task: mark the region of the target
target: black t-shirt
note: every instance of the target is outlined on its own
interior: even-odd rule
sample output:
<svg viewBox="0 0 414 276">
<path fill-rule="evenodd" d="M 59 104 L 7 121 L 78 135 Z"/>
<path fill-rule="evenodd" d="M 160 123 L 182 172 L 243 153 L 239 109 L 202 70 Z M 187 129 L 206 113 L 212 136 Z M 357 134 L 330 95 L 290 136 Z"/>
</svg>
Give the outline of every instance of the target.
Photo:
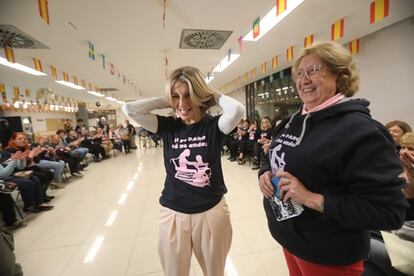
<svg viewBox="0 0 414 276">
<path fill-rule="evenodd" d="M 160 198 L 160 204 L 165 207 L 184 213 L 199 213 L 210 209 L 218 203 L 219 203 L 223 195 L 227 192 L 222 173 L 220 147 L 221 141 L 225 135 L 219 130 L 218 123 L 219 116 L 215 117 L 211 117 L 206 115 L 200 122 L 189 125 L 184 124 L 181 119 L 177 119 L 170 117 L 157 116 L 158 120 L 158 129 L 157 133 L 162 137 L 164 145 L 164 164 L 166 171 L 166 177 L 164 189 Z"/>
</svg>

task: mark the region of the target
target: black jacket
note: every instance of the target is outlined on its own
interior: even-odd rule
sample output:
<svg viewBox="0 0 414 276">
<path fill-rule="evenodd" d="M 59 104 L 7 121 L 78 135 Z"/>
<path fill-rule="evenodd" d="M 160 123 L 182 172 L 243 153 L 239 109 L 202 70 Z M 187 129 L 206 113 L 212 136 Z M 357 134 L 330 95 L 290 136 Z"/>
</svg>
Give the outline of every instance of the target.
<svg viewBox="0 0 414 276">
<path fill-rule="evenodd" d="M 301 115 L 301 110 L 292 117 L 289 123 L 284 122 L 275 131 L 267 158 L 262 161 L 259 175 L 270 169 L 274 174 L 279 168 L 287 171 L 297 177 L 310 191 L 324 195 L 324 214 L 307 208 L 300 216 L 277 223 L 268 201 L 264 198 L 264 205 L 271 234 L 283 247 L 296 256 L 314 263 L 333 265 L 347 265 L 363 259 L 369 253 L 369 230 L 380 229 L 398 229 L 404 221 L 407 204 L 401 190 L 404 183 L 399 177 L 402 171 L 401 161 L 395 151 L 392 138 L 383 126 L 371 118 L 368 108 L 369 103 L 364 100 L 349 100 L 307 115 Z"/>
</svg>

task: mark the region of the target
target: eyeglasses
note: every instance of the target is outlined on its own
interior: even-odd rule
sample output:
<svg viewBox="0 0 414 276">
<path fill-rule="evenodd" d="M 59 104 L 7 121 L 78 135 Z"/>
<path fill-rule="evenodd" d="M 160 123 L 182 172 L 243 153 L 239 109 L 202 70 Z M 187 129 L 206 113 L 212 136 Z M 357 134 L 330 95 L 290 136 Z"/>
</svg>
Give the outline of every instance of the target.
<svg viewBox="0 0 414 276">
<path fill-rule="evenodd" d="M 313 65 L 306 70 L 299 70 L 296 75 L 296 82 L 300 82 L 305 75 L 307 79 L 314 79 L 320 71 L 322 67 L 322 65 L 318 64 L 320 65 Z"/>
</svg>

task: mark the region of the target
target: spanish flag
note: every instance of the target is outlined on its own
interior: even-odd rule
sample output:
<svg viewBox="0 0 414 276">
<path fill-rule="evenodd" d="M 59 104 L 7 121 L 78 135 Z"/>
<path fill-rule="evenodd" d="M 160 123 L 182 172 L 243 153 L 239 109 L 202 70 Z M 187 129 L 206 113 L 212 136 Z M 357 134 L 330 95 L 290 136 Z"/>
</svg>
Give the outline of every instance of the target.
<svg viewBox="0 0 414 276">
<path fill-rule="evenodd" d="M 263 62 L 265 63 L 262 63 L 261 68 L 262 74 L 266 74 L 267 70 L 267 62 Z"/>
<path fill-rule="evenodd" d="M 57 71 L 56 67 L 55 67 L 52 65 L 50 65 L 51 72 L 52 76 L 56 81 L 57 78 Z"/>
<path fill-rule="evenodd" d="M 39 59 L 33 58 L 35 69 L 36 70 L 40 72 L 43 72 L 43 70 L 41 62 Z"/>
<path fill-rule="evenodd" d="M 7 98 L 7 94 L 5 90 L 5 85 L 2 83 L 0 83 L 0 91 L 2 95 L 2 97 L 3 103 L 7 103 L 8 102 Z"/>
<path fill-rule="evenodd" d="M 373 24 L 381 20 L 389 15 L 389 0 L 376 0 L 370 4 L 370 23 Z"/>
<path fill-rule="evenodd" d="M 25 89 L 25 97 L 31 97 L 31 90 L 29 89 Z"/>
<path fill-rule="evenodd" d="M 15 63 L 15 58 L 13 49 L 7 46 L 4 47 L 5 52 L 5 56 L 8 62 L 13 63 Z"/>
<path fill-rule="evenodd" d="M 78 78 L 76 76 L 72 76 L 73 78 L 73 83 L 77 85 L 78 85 Z"/>
<path fill-rule="evenodd" d="M 331 27 L 331 40 L 334 41 L 335 41 L 343 37 L 344 33 L 344 19 L 342 18 L 334 23 Z"/>
<path fill-rule="evenodd" d="M 273 70 L 277 68 L 278 64 L 278 56 L 274 56 L 273 58 L 272 56 L 272 68 Z"/>
<path fill-rule="evenodd" d="M 19 87 L 15 87 L 17 86 L 13 87 L 13 91 L 14 99 L 15 101 L 19 101 L 20 99 L 20 91 Z"/>
<path fill-rule="evenodd" d="M 353 55 L 359 53 L 359 39 L 356 39 L 352 41 L 349 44 L 349 50 Z"/>
<path fill-rule="evenodd" d="M 255 79 L 256 77 L 256 68 L 253 68 L 251 72 L 252 72 L 252 79 Z"/>
<path fill-rule="evenodd" d="M 253 39 L 254 39 L 258 36 L 260 35 L 260 18 L 258 17 L 253 23 Z"/>
<path fill-rule="evenodd" d="M 287 62 L 288 61 L 294 60 L 293 59 L 293 46 L 289 47 L 286 51 Z"/>
<path fill-rule="evenodd" d="M 39 12 L 41 18 L 48 24 L 49 24 L 49 18 L 48 5 L 48 1 L 46 0 L 38 0 Z"/>
<path fill-rule="evenodd" d="M 69 77 L 67 73 L 65 72 L 61 72 L 63 73 L 63 77 L 64 81 L 69 82 Z"/>
<path fill-rule="evenodd" d="M 0 92 L 5 92 L 5 85 L 2 83 L 0 83 Z"/>
<path fill-rule="evenodd" d="M 277 16 L 285 11 L 287 7 L 287 0 L 276 0 L 276 16 Z"/>
<path fill-rule="evenodd" d="M 308 35 L 310 36 L 305 37 L 304 42 L 304 48 L 308 48 L 307 47 L 312 45 L 314 40 L 314 36 L 312 35 Z"/>
</svg>

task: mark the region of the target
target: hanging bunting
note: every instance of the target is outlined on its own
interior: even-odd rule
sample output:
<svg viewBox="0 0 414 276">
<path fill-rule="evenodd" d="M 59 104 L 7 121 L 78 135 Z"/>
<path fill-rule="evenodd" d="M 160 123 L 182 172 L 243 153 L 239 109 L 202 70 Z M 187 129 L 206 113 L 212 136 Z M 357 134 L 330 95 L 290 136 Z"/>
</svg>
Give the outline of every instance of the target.
<svg viewBox="0 0 414 276">
<path fill-rule="evenodd" d="M 35 69 L 36 71 L 43 72 L 43 70 L 41 62 L 39 59 L 33 58 Z"/>
<path fill-rule="evenodd" d="M 163 22 L 163 28 L 165 28 L 166 13 L 166 0 L 163 0 L 163 14 L 162 18 Z"/>
<path fill-rule="evenodd" d="M 25 97 L 31 97 L 31 90 L 29 89 L 25 89 Z"/>
<path fill-rule="evenodd" d="M 228 51 L 228 61 L 229 63 L 231 59 L 231 55 L 232 51 L 230 48 Z"/>
<path fill-rule="evenodd" d="M 20 91 L 19 87 L 15 87 L 17 86 L 13 87 L 13 91 L 14 101 L 20 101 Z"/>
<path fill-rule="evenodd" d="M 110 74 L 113 75 L 115 74 L 115 68 L 113 63 L 110 63 Z"/>
<path fill-rule="evenodd" d="M 389 0 L 374 0 L 370 5 L 370 24 L 373 24 L 381 20 L 389 15 Z"/>
<path fill-rule="evenodd" d="M 64 81 L 69 82 L 69 77 L 67 73 L 65 72 L 61 72 L 63 73 L 63 77 Z"/>
<path fill-rule="evenodd" d="M 359 39 L 356 39 L 352 41 L 349 44 L 349 51 L 354 55 L 359 53 L 359 43 L 360 45 Z"/>
<path fill-rule="evenodd" d="M 86 88 L 86 84 L 85 80 L 81 80 L 81 86 L 85 88 Z"/>
<path fill-rule="evenodd" d="M 72 76 L 73 78 L 73 83 L 77 85 L 78 85 L 78 78 L 76 76 Z"/>
<path fill-rule="evenodd" d="M 253 68 L 251 72 L 252 72 L 252 79 L 255 79 L 256 77 L 256 68 Z"/>
<path fill-rule="evenodd" d="M 95 56 L 94 45 L 90 42 L 88 42 L 89 46 L 89 53 L 88 51 L 89 57 L 90 59 L 95 60 Z"/>
<path fill-rule="evenodd" d="M 267 62 L 263 62 L 265 63 L 262 63 L 261 68 L 262 74 L 266 74 L 267 70 Z"/>
<path fill-rule="evenodd" d="M 344 19 L 342 18 L 334 23 L 331 27 L 331 40 L 334 41 L 335 41 L 343 37 L 344 35 Z"/>
<path fill-rule="evenodd" d="M 243 40 L 243 36 L 242 35 L 238 38 L 239 47 L 239 51 L 241 54 L 242 50 Z"/>
<path fill-rule="evenodd" d="M 7 94 L 5 90 L 5 85 L 2 83 L 0 83 L 0 90 L 2 97 L 2 99 L 3 103 L 7 103 L 8 102 L 7 98 Z"/>
<path fill-rule="evenodd" d="M 258 17 L 253 23 L 253 39 L 254 39 L 258 36 L 260 35 L 260 17 Z"/>
<path fill-rule="evenodd" d="M 282 13 L 286 10 L 287 6 L 287 0 L 276 0 L 276 16 L 280 15 Z"/>
<path fill-rule="evenodd" d="M 88 83 L 89 91 L 93 91 L 93 88 L 91 83 L 90 82 Z"/>
<path fill-rule="evenodd" d="M 48 5 L 48 1 L 46 0 L 38 0 L 39 12 L 40 17 L 49 25 L 49 16 Z"/>
<path fill-rule="evenodd" d="M 101 55 L 102 59 L 102 64 L 104 70 L 105 68 L 105 57 L 102 53 Z"/>
<path fill-rule="evenodd" d="M 286 51 L 287 62 L 288 61 L 292 61 L 293 59 L 293 46 L 289 47 Z"/>
<path fill-rule="evenodd" d="M 273 56 L 272 59 L 272 68 L 273 70 L 277 68 L 278 64 L 278 56 Z"/>
<path fill-rule="evenodd" d="M 52 76 L 56 81 L 57 78 L 57 71 L 56 67 L 55 67 L 52 65 L 50 65 L 51 72 Z"/>
<path fill-rule="evenodd" d="M 8 62 L 13 63 L 15 63 L 15 58 L 13 49 L 7 46 L 4 46 L 5 54 L 5 56 Z"/>
<path fill-rule="evenodd" d="M 312 45 L 314 40 L 314 36 L 312 35 L 308 35 L 310 36 L 305 37 L 304 42 L 304 48 L 308 48 L 307 47 Z"/>
<path fill-rule="evenodd" d="M 244 81 L 247 82 L 248 80 L 248 72 L 244 73 Z"/>
</svg>

